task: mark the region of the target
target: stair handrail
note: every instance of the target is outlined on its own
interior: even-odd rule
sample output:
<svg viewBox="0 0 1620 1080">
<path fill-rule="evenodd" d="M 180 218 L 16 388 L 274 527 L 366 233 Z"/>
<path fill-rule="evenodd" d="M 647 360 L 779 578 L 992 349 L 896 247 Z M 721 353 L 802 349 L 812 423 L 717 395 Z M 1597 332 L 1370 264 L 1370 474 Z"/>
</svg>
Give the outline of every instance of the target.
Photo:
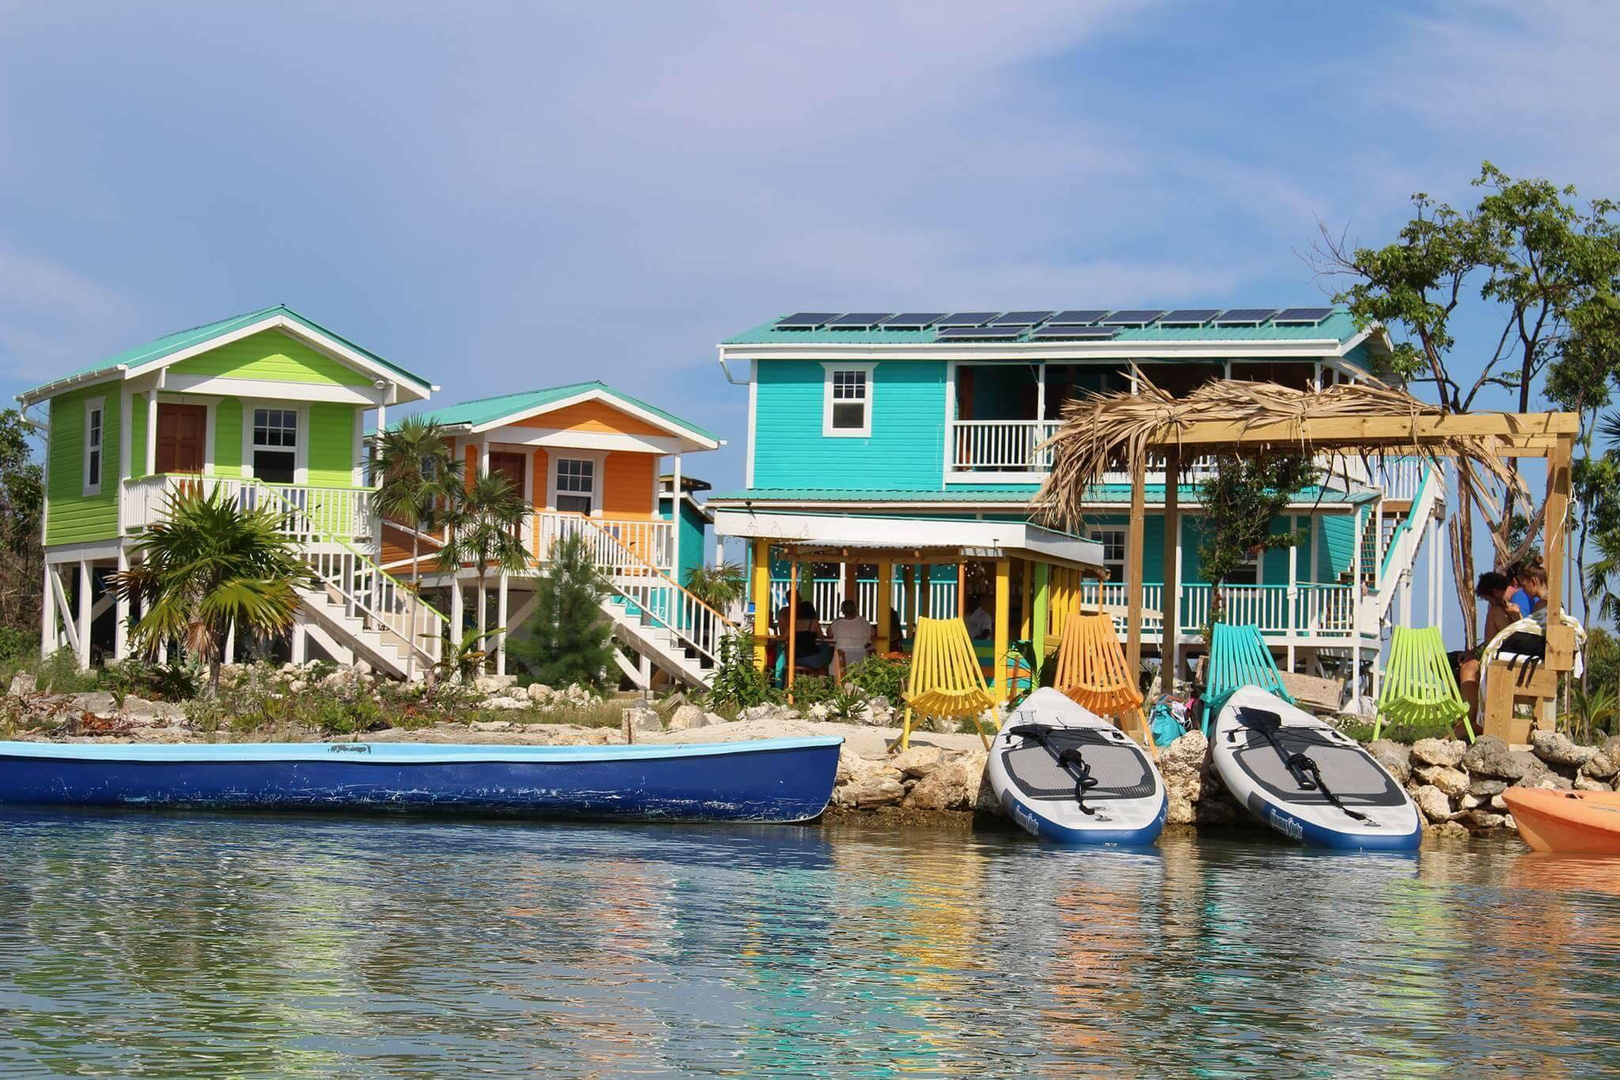
<svg viewBox="0 0 1620 1080">
<path fill-rule="evenodd" d="M 1437 471 L 1434 461 L 1427 461 L 1406 512 L 1392 531 L 1384 556 L 1378 568 L 1378 616 L 1381 620 L 1389 609 L 1396 591 L 1388 582 L 1389 573 L 1402 541 L 1411 530 L 1411 524 L 1427 494 L 1430 483 Z"/>
<path fill-rule="evenodd" d="M 391 582 L 397 589 L 411 593 L 417 610 L 424 610 L 448 629 L 450 619 L 420 597 L 419 590 L 412 589 L 389 573 L 377 562 L 344 539 L 316 525 L 307 508 L 300 508 L 257 478 L 250 478 L 249 482 L 253 488 L 271 495 L 289 515 L 301 516 L 311 532 L 324 542 L 336 544 L 351 553 L 374 573 Z M 390 624 L 383 615 L 370 607 L 341 581 L 322 578 L 329 584 L 333 585 L 344 598 L 369 615 L 376 624 L 388 633 L 405 642 L 412 651 L 431 664 L 437 662 L 438 657 L 407 635 L 402 633 Z M 415 630 L 414 619 L 411 629 Z"/>
</svg>

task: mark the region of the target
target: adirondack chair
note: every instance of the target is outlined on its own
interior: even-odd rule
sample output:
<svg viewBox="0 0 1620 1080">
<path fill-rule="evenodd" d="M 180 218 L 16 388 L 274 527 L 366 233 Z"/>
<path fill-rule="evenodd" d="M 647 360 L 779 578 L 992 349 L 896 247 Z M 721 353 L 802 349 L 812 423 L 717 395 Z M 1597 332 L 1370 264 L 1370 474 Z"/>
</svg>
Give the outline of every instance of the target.
<svg viewBox="0 0 1620 1080">
<path fill-rule="evenodd" d="M 1213 629 L 1203 701 L 1202 729 L 1207 738 L 1212 721 L 1233 692 L 1245 686 L 1256 686 L 1293 704 L 1294 699 L 1285 688 L 1275 662 L 1258 627 L 1217 623 Z"/>
<path fill-rule="evenodd" d="M 1451 726 L 1462 719 L 1469 743 L 1475 742 L 1475 733 L 1448 658 L 1439 629 L 1431 627 L 1423 628 L 1395 627 L 1391 642 L 1390 662 L 1385 672 L 1378 703 L 1373 739 L 1379 738 L 1385 721 L 1416 726 Z"/>
<path fill-rule="evenodd" d="M 1157 748 L 1142 712 L 1144 700 L 1137 680 L 1129 670 L 1110 615 L 1103 613 L 1088 614 L 1077 612 L 1069 615 L 1063 628 L 1054 687 L 1077 703 L 1097 714 L 1122 720 L 1133 716 L 1144 743 L 1156 757 Z"/>
<path fill-rule="evenodd" d="M 976 719 L 996 702 L 988 688 L 974 650 L 974 644 L 963 620 L 919 618 L 907 688 L 903 695 L 906 704 L 901 733 L 893 745 L 906 750 L 915 718 Z M 982 728 L 978 733 L 987 750 L 989 741 Z"/>
</svg>

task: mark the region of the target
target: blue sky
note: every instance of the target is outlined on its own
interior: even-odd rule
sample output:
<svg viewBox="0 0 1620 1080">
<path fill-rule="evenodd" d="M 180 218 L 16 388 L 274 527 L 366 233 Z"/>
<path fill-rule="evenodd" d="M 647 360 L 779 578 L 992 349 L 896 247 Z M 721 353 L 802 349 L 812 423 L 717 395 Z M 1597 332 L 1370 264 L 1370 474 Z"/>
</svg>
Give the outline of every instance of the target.
<svg viewBox="0 0 1620 1080">
<path fill-rule="evenodd" d="M 444 401 L 599 376 L 730 436 L 729 448 L 687 468 L 726 487 L 740 483 L 746 394 L 721 378 L 714 343 L 789 310 L 1317 302 L 1324 290 L 1301 258 L 1321 221 L 1366 243 L 1390 238 L 1416 189 L 1463 200 L 1480 160 L 1615 195 L 1618 6 L 1595 3 L 963 3 L 375 5 L 15 4 L 0 1 L 0 369 L 5 394 L 164 332 L 282 301 L 445 386 Z"/>
</svg>

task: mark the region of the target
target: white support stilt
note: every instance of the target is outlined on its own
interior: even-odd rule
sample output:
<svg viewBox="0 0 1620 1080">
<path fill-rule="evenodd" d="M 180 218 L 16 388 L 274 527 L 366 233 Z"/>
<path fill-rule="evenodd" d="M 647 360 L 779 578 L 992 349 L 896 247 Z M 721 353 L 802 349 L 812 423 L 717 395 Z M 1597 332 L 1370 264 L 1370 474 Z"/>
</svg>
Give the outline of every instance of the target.
<svg viewBox="0 0 1620 1080">
<path fill-rule="evenodd" d="M 228 628 L 223 651 L 223 663 L 233 665 L 236 661 L 236 653 L 237 639 L 236 626 L 233 620 Z"/>
<path fill-rule="evenodd" d="M 686 584 L 681 579 L 681 565 L 680 550 L 682 503 L 682 456 L 678 450 L 673 456 L 673 492 L 671 518 L 671 558 L 670 577 L 680 584 Z"/>
<path fill-rule="evenodd" d="M 115 600 L 114 658 L 119 661 L 129 658 L 128 635 L 131 607 L 127 598 L 120 595 Z M 117 569 L 121 572 L 129 570 L 129 559 L 127 550 L 120 544 L 117 556 Z"/>
<path fill-rule="evenodd" d="M 475 625 L 477 629 L 478 648 L 488 653 L 489 649 L 487 638 L 488 622 L 488 595 L 487 584 L 482 580 L 477 583 L 475 591 L 476 601 Z"/>
<path fill-rule="evenodd" d="M 506 631 L 508 611 L 509 585 L 509 576 L 504 570 L 499 577 L 497 593 L 496 636 L 496 675 L 506 675 Z"/>
<path fill-rule="evenodd" d="M 40 649 L 42 657 L 47 657 L 59 647 L 59 634 L 57 628 L 57 594 L 60 590 L 60 584 L 52 567 L 47 562 L 43 569 L 43 589 L 41 609 L 41 630 Z"/>
<path fill-rule="evenodd" d="M 81 560 L 78 564 L 77 628 L 76 655 L 78 666 L 81 670 L 87 670 L 90 664 L 90 633 L 92 589 L 93 577 L 89 561 Z"/>
<path fill-rule="evenodd" d="M 452 574 L 450 584 L 450 621 L 451 641 L 452 645 L 459 645 L 464 634 L 465 615 L 464 610 L 464 596 L 463 587 L 458 577 Z"/>
<path fill-rule="evenodd" d="M 307 661 L 307 650 L 308 634 L 306 626 L 301 619 L 293 624 L 291 636 L 291 662 L 296 665 L 304 665 Z"/>
</svg>

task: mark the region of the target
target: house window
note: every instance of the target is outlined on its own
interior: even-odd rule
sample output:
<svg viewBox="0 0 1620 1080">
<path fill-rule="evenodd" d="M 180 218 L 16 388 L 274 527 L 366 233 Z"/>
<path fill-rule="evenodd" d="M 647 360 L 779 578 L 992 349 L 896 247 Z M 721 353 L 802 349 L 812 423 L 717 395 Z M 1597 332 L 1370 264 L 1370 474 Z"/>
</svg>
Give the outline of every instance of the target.
<svg viewBox="0 0 1620 1080">
<path fill-rule="evenodd" d="M 873 364 L 825 364 L 823 435 L 837 437 L 864 437 L 871 435 L 870 414 L 872 374 Z"/>
<path fill-rule="evenodd" d="M 1225 585 L 1256 585 L 1260 583 L 1260 570 L 1259 551 L 1248 553 L 1226 576 Z"/>
<path fill-rule="evenodd" d="M 104 400 L 99 398 L 86 402 L 85 418 L 85 444 L 83 491 L 84 496 L 99 495 L 101 487 L 104 453 Z"/>
<path fill-rule="evenodd" d="M 295 482 L 297 459 L 298 431 L 298 414 L 296 410 L 272 408 L 255 408 L 253 415 L 252 467 L 254 477 L 269 483 L 291 484 Z"/>
<path fill-rule="evenodd" d="M 1126 533 L 1124 529 L 1091 529 L 1088 538 L 1102 546 L 1102 563 L 1110 571 L 1110 581 L 1121 582 L 1124 576 Z"/>
<path fill-rule="evenodd" d="M 595 496 L 595 462 L 590 459 L 558 458 L 556 465 L 555 505 L 557 510 L 589 515 L 594 510 Z"/>
</svg>

